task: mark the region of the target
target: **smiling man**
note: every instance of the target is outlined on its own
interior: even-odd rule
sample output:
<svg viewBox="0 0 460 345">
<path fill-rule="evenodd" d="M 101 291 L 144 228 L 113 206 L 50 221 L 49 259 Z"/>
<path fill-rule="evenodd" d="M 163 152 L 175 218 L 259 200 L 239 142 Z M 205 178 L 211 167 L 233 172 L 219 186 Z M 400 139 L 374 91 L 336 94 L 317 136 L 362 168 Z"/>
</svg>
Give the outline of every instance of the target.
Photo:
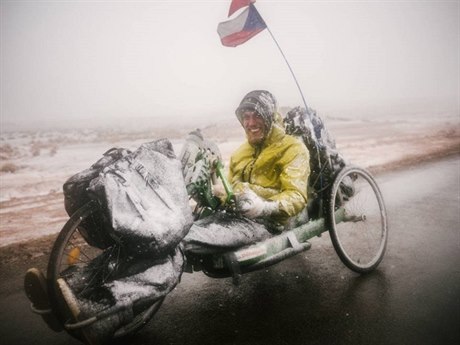
<svg viewBox="0 0 460 345">
<path fill-rule="evenodd" d="M 250 92 L 244 97 L 236 111 L 236 115 L 246 133 L 247 141 L 238 148 L 231 158 L 229 172 L 229 179 L 233 186 L 237 200 L 237 206 L 241 213 L 248 218 L 255 219 L 261 219 L 266 224 L 271 225 L 278 229 L 284 226 L 292 219 L 305 209 L 307 198 L 307 187 L 310 170 L 309 163 L 309 153 L 305 145 L 298 139 L 285 133 L 280 116 L 277 111 L 277 103 L 275 98 L 270 92 L 262 90 L 256 90 Z"/>
</svg>

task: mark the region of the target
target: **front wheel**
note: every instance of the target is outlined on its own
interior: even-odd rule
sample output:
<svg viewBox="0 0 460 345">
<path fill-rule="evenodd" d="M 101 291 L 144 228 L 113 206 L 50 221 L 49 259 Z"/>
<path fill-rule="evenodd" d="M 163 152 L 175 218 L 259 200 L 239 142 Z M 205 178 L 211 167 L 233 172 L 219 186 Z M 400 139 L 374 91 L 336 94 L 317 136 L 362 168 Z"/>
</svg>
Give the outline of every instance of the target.
<svg viewBox="0 0 460 345">
<path fill-rule="evenodd" d="M 113 278 L 114 270 L 122 259 L 122 253 L 123 249 L 119 244 L 115 243 L 108 248 L 102 249 L 89 245 L 86 241 L 88 231 L 81 225 L 92 221 L 91 217 L 96 217 L 100 210 L 96 202 L 89 202 L 73 214 L 64 226 L 57 238 L 51 252 L 47 271 L 48 291 L 52 310 L 64 326 L 68 321 L 67 309 L 58 290 L 57 279 L 64 278 L 67 282 L 72 281 L 72 286 L 77 297 L 83 296 L 91 290 Z M 143 327 L 159 309 L 164 299 L 164 297 L 147 306 L 128 324 L 115 331 L 114 337 L 120 337 L 136 331 Z M 68 333 L 82 341 L 82 336 L 77 328 L 67 329 Z M 81 278 L 77 281 L 71 277 L 76 274 Z"/>
<path fill-rule="evenodd" d="M 335 179 L 331 189 L 328 208 L 329 231 L 333 245 L 341 261 L 352 270 L 359 273 L 367 273 L 375 269 L 383 258 L 386 249 L 388 233 L 387 215 L 382 195 L 374 178 L 367 170 L 358 167 L 348 166 L 341 170 Z M 345 210 L 343 219 L 335 219 L 336 212 L 340 207 Z"/>
</svg>

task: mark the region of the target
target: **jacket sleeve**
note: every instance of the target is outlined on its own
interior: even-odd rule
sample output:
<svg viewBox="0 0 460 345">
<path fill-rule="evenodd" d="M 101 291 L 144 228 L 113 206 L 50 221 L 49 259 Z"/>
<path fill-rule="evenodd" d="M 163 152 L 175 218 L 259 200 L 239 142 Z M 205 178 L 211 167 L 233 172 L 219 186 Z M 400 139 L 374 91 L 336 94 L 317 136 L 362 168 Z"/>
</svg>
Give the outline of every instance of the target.
<svg viewBox="0 0 460 345">
<path fill-rule="evenodd" d="M 253 150 L 248 144 L 244 144 L 231 156 L 229 165 L 228 180 L 233 188 L 234 193 L 237 194 L 243 192 L 245 188 L 247 188 L 248 183 L 245 180 L 243 176 L 244 171 L 251 162 L 251 159 L 249 159 L 253 154 Z"/>
<path fill-rule="evenodd" d="M 280 220 L 284 220 L 299 213 L 306 205 L 307 201 L 307 192 L 308 180 L 310 172 L 309 159 L 309 153 L 307 148 L 303 144 L 291 146 L 286 152 L 280 163 L 281 170 L 280 179 L 281 187 L 279 193 L 268 198 L 269 200 L 278 201 L 280 210 Z"/>
<path fill-rule="evenodd" d="M 274 219 L 282 223 L 288 218 L 296 215 L 306 206 L 307 198 L 307 188 L 310 171 L 308 149 L 300 142 L 289 146 L 289 147 L 283 154 L 282 158 L 278 163 L 276 168 L 280 170 L 279 181 L 272 184 L 278 186 L 275 188 L 269 188 L 247 182 L 242 176 L 243 172 L 242 166 L 238 166 L 238 159 L 234 160 L 233 157 L 230 161 L 229 174 L 229 182 L 232 184 L 235 194 L 243 193 L 248 187 L 265 200 L 278 201 L 280 213 Z"/>
<path fill-rule="evenodd" d="M 242 174 L 241 171 L 238 172 L 235 166 L 235 164 L 233 156 L 230 159 L 229 169 L 228 176 L 228 180 L 235 190 L 236 183 L 242 182 L 241 175 Z"/>
</svg>

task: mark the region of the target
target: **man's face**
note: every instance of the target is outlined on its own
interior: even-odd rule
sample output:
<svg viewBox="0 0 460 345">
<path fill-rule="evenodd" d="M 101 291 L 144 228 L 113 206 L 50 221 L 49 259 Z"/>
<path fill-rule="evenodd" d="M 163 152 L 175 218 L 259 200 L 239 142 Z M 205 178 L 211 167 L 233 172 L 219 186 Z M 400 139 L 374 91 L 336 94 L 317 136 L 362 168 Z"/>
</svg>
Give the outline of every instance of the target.
<svg viewBox="0 0 460 345">
<path fill-rule="evenodd" d="M 267 127 L 264 120 L 262 116 L 255 111 L 251 110 L 246 110 L 242 115 L 242 124 L 247 136 L 248 142 L 252 145 L 256 145 L 261 144 L 264 140 L 268 132 Z"/>
</svg>

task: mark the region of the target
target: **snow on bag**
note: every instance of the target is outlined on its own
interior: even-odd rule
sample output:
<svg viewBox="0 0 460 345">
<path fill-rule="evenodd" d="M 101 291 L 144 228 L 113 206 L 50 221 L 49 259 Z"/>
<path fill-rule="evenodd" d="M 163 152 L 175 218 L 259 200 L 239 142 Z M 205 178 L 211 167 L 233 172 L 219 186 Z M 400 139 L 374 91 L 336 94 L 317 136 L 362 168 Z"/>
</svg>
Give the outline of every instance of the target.
<svg viewBox="0 0 460 345">
<path fill-rule="evenodd" d="M 322 120 L 317 114 L 315 110 L 308 108 L 295 107 L 289 111 L 283 121 L 287 134 L 301 137 L 308 149 L 310 154 L 310 165 L 311 171 L 309 181 L 309 199 L 313 200 L 325 190 L 328 186 L 332 184 L 335 177 L 342 168 L 348 164 L 342 155 L 338 152 L 335 141 L 325 126 Z M 354 194 L 354 190 L 353 181 L 347 176 L 342 182 L 340 186 L 344 198 L 351 198 Z"/>
<path fill-rule="evenodd" d="M 264 240 L 271 236 L 264 225 L 258 223 L 245 218 L 220 212 L 217 212 L 207 217 L 199 220 L 194 223 L 184 240 L 185 249 L 192 252 L 201 253 L 232 250 L 247 245 L 251 245 Z"/>
<path fill-rule="evenodd" d="M 64 208 L 70 217 L 80 208 L 92 200 L 91 199 L 87 189 L 91 181 L 97 177 L 101 173 L 104 168 L 132 152 L 122 148 L 112 148 L 103 154 L 103 157 L 87 169 L 70 177 L 63 185 L 64 201 Z M 83 220 L 79 227 L 80 232 L 87 242 L 92 246 L 104 249 L 113 244 L 113 240 L 110 236 L 111 227 L 104 214 L 100 212 L 96 212 L 90 217 Z"/>
<path fill-rule="evenodd" d="M 103 207 L 112 229 L 111 235 L 126 246 L 130 252 L 140 255 L 162 255 L 166 254 L 176 247 L 189 230 L 193 220 L 179 160 L 175 156 L 171 143 L 165 139 L 142 144 L 137 150 L 123 157 L 104 168 L 97 178 L 93 179 L 90 183 L 88 189 Z"/>
<path fill-rule="evenodd" d="M 141 255 L 145 253 L 163 255 L 174 248 L 187 233 L 193 221 L 180 163 L 176 158 L 171 144 L 168 140 L 163 139 L 141 145 L 136 151 L 132 152 L 126 149 L 114 148 L 104 153 L 103 157 L 89 168 L 69 178 L 64 184 L 65 208 L 70 216 L 81 207 L 92 200 L 97 200 L 101 208 L 101 212 L 96 212 L 79 226 L 80 231 L 90 245 L 105 249 L 116 241 L 122 242 L 132 252 Z"/>
</svg>

